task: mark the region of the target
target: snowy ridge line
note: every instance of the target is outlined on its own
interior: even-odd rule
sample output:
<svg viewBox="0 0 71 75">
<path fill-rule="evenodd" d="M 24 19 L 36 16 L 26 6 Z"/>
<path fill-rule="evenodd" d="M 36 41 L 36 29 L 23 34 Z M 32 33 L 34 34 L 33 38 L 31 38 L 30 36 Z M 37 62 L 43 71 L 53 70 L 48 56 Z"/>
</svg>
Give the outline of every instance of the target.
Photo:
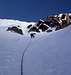
<svg viewBox="0 0 71 75">
<path fill-rule="evenodd" d="M 33 38 L 34 38 L 36 34 L 39 35 L 44 34 L 44 32 L 48 32 L 47 33 L 56 31 L 64 28 L 70 25 L 71 23 L 71 13 L 59 13 L 61 14 L 50 16 L 45 17 L 47 18 L 41 19 L 37 22 L 28 22 L 16 20 L 6 19 L 0 19 L 0 28 L 7 31 L 11 32 L 16 33 L 27 36 L 30 35 L 32 39 Z"/>
<path fill-rule="evenodd" d="M 0 19 L 0 26 L 4 26 L 2 27 L 7 26 L 7 27 L 10 26 L 18 26 L 19 25 L 23 27 L 30 25 L 28 24 L 32 24 L 32 25 L 36 23 L 34 22 L 29 22 L 16 20 L 8 19 Z"/>
<path fill-rule="evenodd" d="M 20 28 L 22 30 L 23 34 L 25 34 L 26 36 L 27 32 L 27 27 L 29 24 L 33 24 L 32 25 L 36 23 L 34 22 L 29 22 L 16 20 L 6 19 L 0 19 L 0 29 L 1 29 L 6 31 L 8 28 L 9 27 L 13 27 L 14 26 Z M 18 26 L 19 26 L 20 27 L 18 27 Z M 12 31 L 13 33 L 13 30 Z"/>
<path fill-rule="evenodd" d="M 34 38 L 35 34 L 38 33 L 47 32 L 47 33 L 59 30 L 64 28 L 70 25 L 71 23 L 71 13 L 62 13 L 57 15 L 47 16 L 46 18 L 42 19 L 41 19 L 33 26 L 34 25 L 29 25 L 27 28 L 30 30 L 27 32 L 32 33 L 29 35 L 32 35 L 30 36 Z"/>
</svg>

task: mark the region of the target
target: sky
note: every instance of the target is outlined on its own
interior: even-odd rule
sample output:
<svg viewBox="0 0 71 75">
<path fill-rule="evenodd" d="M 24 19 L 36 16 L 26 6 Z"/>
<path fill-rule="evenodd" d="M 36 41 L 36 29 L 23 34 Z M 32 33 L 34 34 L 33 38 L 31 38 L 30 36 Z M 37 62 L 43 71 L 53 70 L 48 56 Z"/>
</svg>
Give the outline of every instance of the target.
<svg viewBox="0 0 71 75">
<path fill-rule="evenodd" d="M 52 15 L 57 14 L 63 12 L 71 12 L 71 0 L 0 0 L 0 18 L 16 19 L 19 20 L 34 21 L 36 21 L 40 19 L 41 18 L 43 18 L 49 15 Z"/>
</svg>

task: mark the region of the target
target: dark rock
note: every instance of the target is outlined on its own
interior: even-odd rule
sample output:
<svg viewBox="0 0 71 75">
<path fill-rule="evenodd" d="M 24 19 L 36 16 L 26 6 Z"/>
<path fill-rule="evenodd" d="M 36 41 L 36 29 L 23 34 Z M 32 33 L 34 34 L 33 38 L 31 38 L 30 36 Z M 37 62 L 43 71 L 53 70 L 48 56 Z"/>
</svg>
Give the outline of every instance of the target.
<svg viewBox="0 0 71 75">
<path fill-rule="evenodd" d="M 42 24 L 37 28 L 40 29 L 44 32 L 45 31 L 49 28 L 47 25 Z"/>
<path fill-rule="evenodd" d="M 33 25 L 28 25 L 27 27 L 28 29 Z"/>
<path fill-rule="evenodd" d="M 34 31 L 35 32 L 40 32 L 38 28 L 35 26 L 33 26 L 33 28 L 32 26 L 28 32 Z"/>
<path fill-rule="evenodd" d="M 52 32 L 52 30 L 50 29 L 45 32 Z"/>
<path fill-rule="evenodd" d="M 65 19 L 65 16 L 67 15 L 63 14 L 62 13 L 61 19 Z"/>
<path fill-rule="evenodd" d="M 23 35 L 23 34 L 22 30 L 18 28 L 15 26 L 11 27 L 8 27 L 7 31 L 13 31 L 22 35 Z"/>
</svg>

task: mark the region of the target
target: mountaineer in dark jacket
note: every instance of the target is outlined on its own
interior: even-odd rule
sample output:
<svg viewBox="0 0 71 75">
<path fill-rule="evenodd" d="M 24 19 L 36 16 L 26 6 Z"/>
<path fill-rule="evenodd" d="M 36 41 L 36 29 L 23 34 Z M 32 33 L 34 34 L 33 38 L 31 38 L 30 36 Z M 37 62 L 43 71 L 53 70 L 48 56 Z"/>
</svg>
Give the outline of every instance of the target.
<svg viewBox="0 0 71 75">
<path fill-rule="evenodd" d="M 32 33 L 30 34 L 31 38 L 34 38 L 36 33 Z"/>
</svg>

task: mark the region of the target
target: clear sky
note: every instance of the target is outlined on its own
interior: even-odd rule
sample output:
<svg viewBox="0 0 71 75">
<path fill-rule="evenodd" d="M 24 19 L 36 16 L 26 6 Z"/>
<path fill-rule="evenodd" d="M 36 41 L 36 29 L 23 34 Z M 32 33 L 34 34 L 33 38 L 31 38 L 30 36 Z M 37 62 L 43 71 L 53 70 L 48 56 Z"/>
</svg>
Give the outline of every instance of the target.
<svg viewBox="0 0 71 75">
<path fill-rule="evenodd" d="M 56 14 L 60 12 L 71 12 L 71 0 L 0 0 L 0 18 L 5 18 L 16 19 L 20 20 L 35 21 L 39 19 L 39 18 L 54 14 Z"/>
</svg>

